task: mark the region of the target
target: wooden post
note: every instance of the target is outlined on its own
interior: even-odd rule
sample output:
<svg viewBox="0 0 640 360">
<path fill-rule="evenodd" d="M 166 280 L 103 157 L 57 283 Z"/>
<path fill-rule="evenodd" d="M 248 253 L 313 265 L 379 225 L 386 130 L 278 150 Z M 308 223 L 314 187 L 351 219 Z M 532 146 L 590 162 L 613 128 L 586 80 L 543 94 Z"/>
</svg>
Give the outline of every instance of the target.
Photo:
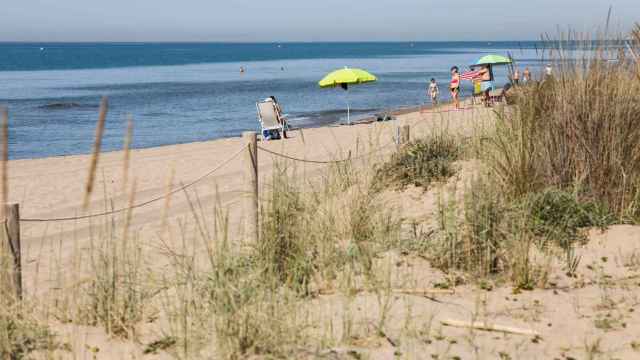
<svg viewBox="0 0 640 360">
<path fill-rule="evenodd" d="M 259 210 L 258 193 L 258 163 L 257 140 L 256 132 L 243 132 L 243 139 L 247 147 L 245 154 L 245 180 L 247 195 L 245 210 L 246 216 L 246 230 L 250 241 L 257 243 L 259 238 L 259 223 L 258 214 Z"/>
<path fill-rule="evenodd" d="M 399 126 L 397 129 L 397 144 L 400 145 L 407 144 L 410 140 L 410 126 L 408 125 L 402 125 L 404 126 Z"/>
<path fill-rule="evenodd" d="M 5 205 L 6 225 L 6 232 L 9 245 L 14 262 L 13 277 L 13 281 L 16 293 L 17 299 L 22 300 L 22 281 L 21 258 L 20 222 L 19 204 L 15 203 Z"/>
</svg>

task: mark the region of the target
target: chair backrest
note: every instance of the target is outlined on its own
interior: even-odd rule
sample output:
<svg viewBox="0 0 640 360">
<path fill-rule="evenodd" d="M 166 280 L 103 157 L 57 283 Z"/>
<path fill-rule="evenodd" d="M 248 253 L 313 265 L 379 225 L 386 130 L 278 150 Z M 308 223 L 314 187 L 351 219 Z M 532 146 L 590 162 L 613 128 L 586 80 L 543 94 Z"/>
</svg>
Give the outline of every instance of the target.
<svg viewBox="0 0 640 360">
<path fill-rule="evenodd" d="M 273 102 L 259 102 L 257 104 L 258 116 L 263 128 L 264 129 L 281 128 L 282 126 L 278 120 L 278 115 L 275 106 Z"/>
<path fill-rule="evenodd" d="M 482 94 L 481 86 L 481 82 L 477 81 L 473 81 L 474 89 L 473 95 L 477 96 Z"/>
</svg>

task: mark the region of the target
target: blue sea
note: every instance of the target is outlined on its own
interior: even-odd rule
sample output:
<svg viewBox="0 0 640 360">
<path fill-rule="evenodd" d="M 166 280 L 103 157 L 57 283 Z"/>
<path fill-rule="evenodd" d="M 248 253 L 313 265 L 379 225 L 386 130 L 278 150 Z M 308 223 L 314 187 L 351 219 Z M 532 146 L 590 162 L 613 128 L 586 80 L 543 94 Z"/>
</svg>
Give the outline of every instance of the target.
<svg viewBox="0 0 640 360">
<path fill-rule="evenodd" d="M 258 129 L 255 102 L 272 95 L 278 99 L 295 127 L 314 127 L 343 122 L 346 116 L 346 96 L 342 89 L 320 89 L 317 83 L 327 72 L 347 66 L 366 69 L 378 77 L 378 82 L 349 88 L 349 98 L 355 118 L 363 118 L 392 109 L 414 106 L 425 103 L 427 81 L 433 77 L 440 83 L 442 101 L 448 99 L 449 68 L 454 65 L 463 68 L 487 53 L 511 54 L 521 67 L 540 68 L 538 44 L 534 42 L 398 42 L 394 43 L 141 43 L 0 43 L 0 105 L 8 107 L 10 114 L 10 158 L 18 159 L 90 153 L 101 96 L 107 96 L 110 104 L 103 146 L 106 151 L 121 149 L 128 116 L 134 119 L 133 147 L 140 148 L 237 136 L 243 131 Z M 505 66 L 496 73 L 498 85 L 507 81 L 507 71 Z M 471 83 L 464 82 L 463 94 L 471 94 Z"/>
</svg>

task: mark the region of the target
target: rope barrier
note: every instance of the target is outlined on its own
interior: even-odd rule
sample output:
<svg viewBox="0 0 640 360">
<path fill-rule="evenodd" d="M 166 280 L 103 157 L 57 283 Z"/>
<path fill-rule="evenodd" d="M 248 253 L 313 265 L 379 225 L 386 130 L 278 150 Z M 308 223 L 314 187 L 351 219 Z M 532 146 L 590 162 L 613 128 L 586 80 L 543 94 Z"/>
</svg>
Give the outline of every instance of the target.
<svg viewBox="0 0 640 360">
<path fill-rule="evenodd" d="M 391 145 L 395 145 L 395 142 L 393 142 L 382 146 L 366 154 L 360 156 L 354 157 L 349 157 L 345 159 L 337 160 L 329 160 L 325 161 L 319 160 L 311 160 L 299 158 L 284 154 L 280 153 L 267 149 L 260 146 L 256 147 L 260 150 L 273 155 L 290 160 L 295 161 L 308 163 L 321 164 L 333 164 L 342 163 L 363 158 L 374 154 L 382 150 Z"/>
<path fill-rule="evenodd" d="M 111 215 L 138 208 L 148 205 L 167 198 L 168 197 L 181 191 L 185 190 L 210 176 L 228 164 L 243 152 L 248 146 L 244 146 L 226 160 L 219 165 L 203 175 L 187 184 L 181 186 L 164 195 L 160 196 L 132 206 L 95 214 L 91 214 L 79 216 L 54 218 L 43 219 L 39 218 L 24 218 L 20 219 L 20 222 L 48 222 L 69 221 L 86 219 L 91 218 Z"/>
</svg>

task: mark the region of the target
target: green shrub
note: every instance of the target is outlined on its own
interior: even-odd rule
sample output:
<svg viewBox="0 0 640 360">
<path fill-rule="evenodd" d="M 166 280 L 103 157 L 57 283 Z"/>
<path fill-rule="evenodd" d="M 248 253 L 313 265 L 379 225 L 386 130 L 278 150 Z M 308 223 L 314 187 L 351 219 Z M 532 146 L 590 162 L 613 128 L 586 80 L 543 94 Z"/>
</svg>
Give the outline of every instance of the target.
<svg viewBox="0 0 640 360">
<path fill-rule="evenodd" d="M 31 353 L 42 350 L 47 351 L 54 351 L 58 345 L 53 342 L 53 336 L 49 329 L 32 319 L 29 315 L 14 307 L 0 309 L 0 358 L 5 359 L 19 359 L 28 358 Z"/>
<path fill-rule="evenodd" d="M 530 194 L 525 201 L 530 219 L 531 227 L 536 235 L 555 241 L 564 249 L 570 246 L 573 241 L 583 239 L 580 228 L 593 227 L 603 228 L 610 224 L 613 220 L 604 206 L 591 201 L 581 202 L 573 194 L 554 188 L 548 188 L 538 193 Z"/>
<path fill-rule="evenodd" d="M 459 159 L 462 151 L 457 139 L 443 132 L 405 144 L 390 160 L 378 169 L 376 177 L 380 183 L 395 185 L 401 188 L 410 185 L 427 188 L 432 182 L 448 178 L 455 174 L 453 162 Z"/>
<path fill-rule="evenodd" d="M 462 271 L 475 277 L 502 276 L 512 281 L 517 288 L 530 289 L 545 282 L 548 271 L 540 261 L 532 261 L 532 251 L 536 246 L 543 255 L 563 254 L 568 272 L 572 272 L 579 260 L 574 253 L 575 243 L 585 238 L 580 229 L 587 227 L 605 227 L 614 220 L 605 207 L 594 202 L 580 201 L 573 194 L 553 188 L 529 194 L 510 202 L 490 178 L 480 178 L 472 181 L 469 187 L 465 190 L 464 199 L 461 205 L 457 203 L 455 193 L 449 195 L 449 201 L 439 203 L 438 219 L 439 229 L 431 238 L 430 246 L 421 246 L 428 254 L 434 265 L 446 272 Z M 549 251 L 555 248 L 562 251 Z"/>
</svg>

